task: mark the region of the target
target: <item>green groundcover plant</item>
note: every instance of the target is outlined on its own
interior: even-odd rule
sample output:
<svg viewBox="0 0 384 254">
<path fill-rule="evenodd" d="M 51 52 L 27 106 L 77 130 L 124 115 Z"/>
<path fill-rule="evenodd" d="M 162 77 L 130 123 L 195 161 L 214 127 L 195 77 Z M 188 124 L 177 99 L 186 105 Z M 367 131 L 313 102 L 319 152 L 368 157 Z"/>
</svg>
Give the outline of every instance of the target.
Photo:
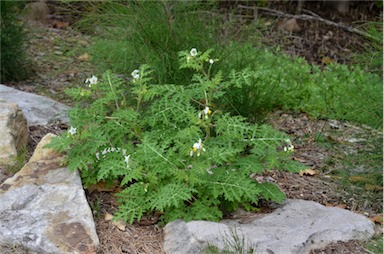
<svg viewBox="0 0 384 254">
<path fill-rule="evenodd" d="M 381 130 L 383 123 L 383 83 L 382 76 L 368 72 L 357 66 L 350 66 L 333 63 L 321 69 L 317 66 L 308 64 L 304 59 L 290 57 L 279 51 L 266 50 L 247 43 L 232 43 L 223 54 L 219 68 L 230 75 L 238 75 L 238 85 L 227 92 L 222 104 L 229 110 L 244 116 L 251 120 L 259 121 L 270 112 L 277 109 L 282 109 L 287 111 L 306 112 L 314 117 L 346 120 L 368 125 Z"/>
<path fill-rule="evenodd" d="M 85 186 L 102 181 L 112 182 L 118 180 L 123 190 L 117 194 L 119 205 L 117 216 L 131 223 L 136 219 L 140 220 L 143 214 L 158 213 L 165 222 L 180 218 L 187 220 L 203 219 L 216 221 L 222 217 L 224 212 L 232 211 L 240 207 L 250 210 L 255 209 L 260 198 L 281 202 L 285 196 L 277 186 L 268 182 L 257 182 L 249 176 L 273 169 L 298 171 L 301 167 L 289 158 L 293 146 L 287 136 L 266 125 L 255 125 L 248 123 L 243 116 L 232 116 L 216 106 L 230 87 L 240 83 L 235 80 L 239 75 L 232 75 L 225 81 L 221 72 L 211 73 L 212 67 L 219 59 L 210 58 L 211 50 L 200 53 L 194 48 L 189 51 L 179 52 L 180 68 L 194 71 L 190 86 L 154 84 L 149 66 L 144 65 L 132 72 L 132 79 L 127 83 L 109 71 L 103 74 L 101 80 L 94 76 L 86 80 L 88 87 L 72 88 L 66 92 L 80 102 L 69 113 L 72 127 L 51 143 L 51 147 L 67 152 L 69 169 L 80 171 Z"/>
</svg>

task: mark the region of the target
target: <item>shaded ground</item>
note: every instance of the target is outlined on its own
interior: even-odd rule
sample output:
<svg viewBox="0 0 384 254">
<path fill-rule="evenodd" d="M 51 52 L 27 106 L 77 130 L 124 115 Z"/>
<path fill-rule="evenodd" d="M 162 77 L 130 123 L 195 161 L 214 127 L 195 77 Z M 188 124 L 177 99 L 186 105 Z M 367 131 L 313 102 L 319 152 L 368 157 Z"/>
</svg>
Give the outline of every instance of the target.
<svg viewBox="0 0 384 254">
<path fill-rule="evenodd" d="M 354 54 L 361 51 L 367 47 L 368 40 L 357 34 L 347 31 L 334 24 L 333 25 L 320 20 L 322 19 L 344 25 L 348 27 L 353 27 L 363 31 L 367 30 L 366 21 L 382 23 L 382 9 L 376 5 L 376 1 L 350 1 L 349 12 L 345 14 L 340 13 L 327 1 L 303 1 L 303 7 L 300 13 L 297 13 L 297 5 L 295 1 L 278 0 L 276 1 L 268 1 L 265 7 L 257 10 L 253 9 L 240 8 L 237 12 L 243 18 L 240 18 L 242 24 L 252 25 L 252 19 L 256 16 L 258 20 L 263 20 L 268 26 L 249 35 L 255 34 L 255 41 L 260 40 L 265 44 L 274 47 L 278 46 L 289 55 L 302 57 L 312 64 L 318 64 L 323 66 L 333 62 L 344 64 L 350 64 L 355 61 Z M 299 17 L 294 19 L 295 27 L 288 24 L 293 19 L 283 14 L 295 14 Z M 319 20 L 305 20 L 305 18 L 299 18 L 302 14 L 311 16 L 319 19 Z"/>
<path fill-rule="evenodd" d="M 328 206 L 337 206 L 363 214 L 370 218 L 382 213 L 382 186 L 369 180 L 376 177 L 374 169 L 378 167 L 382 168 L 382 163 L 366 161 L 357 158 L 374 156 L 381 152 L 382 134 L 367 127 L 331 120 L 315 120 L 306 115 L 286 112 L 275 112 L 269 116 L 269 123 L 276 128 L 291 135 L 295 146 L 294 159 L 303 163 L 314 171 L 307 175 L 279 172 L 270 172 L 260 177 L 279 185 L 289 198 L 312 200 Z M 86 55 L 88 46 L 92 43 L 92 38 L 76 31 L 66 24 L 57 27 L 58 16 L 55 16 L 45 24 L 28 21 L 29 39 L 29 54 L 35 63 L 36 76 L 26 81 L 8 84 L 24 91 L 45 95 L 70 105 L 70 102 L 63 92 L 67 87 L 84 85 L 84 80 L 94 74 L 95 69 L 90 61 L 92 56 Z M 354 34 L 316 22 L 299 22 L 302 30 L 296 34 L 287 33 L 278 29 L 279 19 L 270 16 L 271 26 L 268 31 L 263 31 L 265 44 L 281 45 L 288 53 L 305 57 L 309 62 L 323 64 L 323 58 L 328 56 L 331 60 L 341 63 L 348 63 L 352 57 L 352 51 L 362 47 L 364 40 Z M 100 192 L 87 190 L 88 199 L 94 213 L 97 230 L 100 240 L 99 254 L 116 253 L 163 253 L 162 246 L 163 237 L 161 226 L 156 225 L 156 218 L 147 218 L 140 224 L 127 225 L 124 232 L 103 217 L 108 213 L 113 214 L 117 207 L 112 191 L 107 190 Z M 312 253 L 369 253 L 360 242 L 352 241 L 347 243 L 336 243 L 322 250 L 315 251 Z M 29 154 L 40 140 L 47 132 L 59 133 L 68 127 L 61 125 L 35 126 L 30 128 Z M 368 4 L 359 12 L 347 17 L 340 17 L 351 25 L 353 20 L 366 20 L 374 16 Z M 295 13 L 294 5 L 285 6 L 281 3 L 276 3 L 273 7 L 288 13 Z M 332 15 L 315 6 L 305 5 L 322 16 L 331 19 Z M 264 204 L 264 211 L 271 209 L 270 204 Z M 12 253 L 27 253 L 20 250 Z M 378 223 L 378 236 L 381 227 Z M 353 184 L 345 185 L 346 181 Z"/>
</svg>

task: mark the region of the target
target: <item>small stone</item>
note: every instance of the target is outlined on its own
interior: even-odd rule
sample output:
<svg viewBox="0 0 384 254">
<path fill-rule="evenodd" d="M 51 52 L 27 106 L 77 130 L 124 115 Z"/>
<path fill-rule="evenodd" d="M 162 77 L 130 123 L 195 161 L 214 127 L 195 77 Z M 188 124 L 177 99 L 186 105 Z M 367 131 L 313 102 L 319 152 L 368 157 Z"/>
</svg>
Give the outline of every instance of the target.
<svg viewBox="0 0 384 254">
<path fill-rule="evenodd" d="M 279 29 L 281 30 L 285 30 L 285 31 L 297 33 L 301 31 L 301 27 L 298 24 L 296 19 L 292 18 L 290 19 L 284 19 L 278 26 Z"/>
<path fill-rule="evenodd" d="M 360 143 L 368 141 L 367 140 L 363 138 L 351 138 L 347 139 L 348 142 L 353 143 Z"/>
</svg>

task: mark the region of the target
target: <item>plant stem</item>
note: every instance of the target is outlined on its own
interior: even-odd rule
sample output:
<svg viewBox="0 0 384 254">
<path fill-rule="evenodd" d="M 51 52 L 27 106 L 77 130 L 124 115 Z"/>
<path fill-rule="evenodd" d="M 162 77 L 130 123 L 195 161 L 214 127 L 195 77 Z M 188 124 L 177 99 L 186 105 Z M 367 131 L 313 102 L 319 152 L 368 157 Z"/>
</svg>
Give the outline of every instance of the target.
<svg viewBox="0 0 384 254">
<path fill-rule="evenodd" d="M 136 107 L 136 112 L 139 112 L 140 107 L 142 98 L 142 94 L 140 94 L 138 98 L 138 99 Z"/>
<path fill-rule="evenodd" d="M 110 77 L 110 76 L 109 72 L 107 75 L 108 83 L 110 87 L 115 99 L 114 99 L 115 101 L 116 109 L 119 110 L 118 100 L 117 102 L 115 91 L 114 91 Z"/>
</svg>

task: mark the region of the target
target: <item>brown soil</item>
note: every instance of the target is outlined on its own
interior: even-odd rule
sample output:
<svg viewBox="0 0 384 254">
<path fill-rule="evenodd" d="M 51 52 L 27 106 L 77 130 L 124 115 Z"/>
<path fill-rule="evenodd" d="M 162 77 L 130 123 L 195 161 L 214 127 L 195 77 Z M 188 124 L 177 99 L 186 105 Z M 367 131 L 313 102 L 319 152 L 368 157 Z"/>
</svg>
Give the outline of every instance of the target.
<svg viewBox="0 0 384 254">
<path fill-rule="evenodd" d="M 312 200 L 328 206 L 337 206 L 363 214 L 370 218 L 382 213 L 382 186 L 354 186 L 347 188 L 341 184 L 342 178 L 334 172 L 346 169 L 340 160 L 349 154 L 357 154 L 361 152 L 374 152 L 373 146 L 363 141 L 373 136 L 382 140 L 382 134 L 370 128 L 332 120 L 323 120 L 311 119 L 308 115 L 285 112 L 275 112 L 269 116 L 269 123 L 276 128 L 291 135 L 295 150 L 293 158 L 307 165 L 309 169 L 314 170 L 314 175 L 280 172 L 270 172 L 258 177 L 277 183 L 289 198 Z M 86 78 L 96 73 L 91 61 L 92 55 L 84 56 L 92 42 L 92 38 L 73 29 L 66 24 L 57 27 L 57 22 L 66 20 L 54 14 L 46 23 L 30 21 L 26 22 L 29 33 L 29 55 L 35 63 L 36 75 L 25 81 L 7 84 L 22 90 L 47 96 L 70 105 L 70 101 L 63 91 L 68 87 L 81 86 Z M 280 31 L 277 24 L 283 20 L 262 12 L 265 18 L 269 18 L 272 25 L 270 30 L 265 33 L 264 42 L 274 46 L 279 45 L 290 54 L 305 57 L 309 62 L 324 65 L 324 56 L 340 63 L 351 63 L 352 51 L 363 48 L 364 40 L 358 35 L 314 21 L 299 21 L 302 30 L 297 34 Z M 106 213 L 113 214 L 118 208 L 112 192 L 105 191 L 101 192 L 95 191 L 91 193 L 87 190 L 88 199 L 94 214 L 97 230 L 100 240 L 99 254 L 120 253 L 164 253 L 162 246 L 163 238 L 162 227 L 149 218 L 140 224 L 136 222 L 132 225 L 125 225 L 125 230 L 121 230 L 104 217 Z M 366 3 L 360 10 L 353 3 L 350 16 L 339 17 L 324 10 L 321 4 L 307 4 L 303 7 L 308 8 L 325 18 L 352 25 L 355 20 L 371 20 L 378 16 L 376 7 Z M 311 253 L 368 253 L 361 242 L 351 241 L 347 243 L 337 242 L 322 250 L 316 250 Z M 30 126 L 29 152 L 31 153 L 38 142 L 46 133 L 51 132 L 58 134 L 68 127 L 63 125 L 52 125 L 48 126 Z M 284 0 L 267 6 L 288 13 L 295 13 L 295 6 L 291 4 L 287 5 Z M 271 204 L 265 203 L 265 210 L 272 209 Z M 378 236 L 382 226 L 378 226 Z M 21 250 L 15 253 L 28 253 Z"/>
<path fill-rule="evenodd" d="M 350 64 L 355 61 L 354 54 L 363 50 L 367 47 L 368 40 L 354 33 L 350 32 L 335 25 L 330 24 L 323 21 L 305 20 L 305 18 L 300 18 L 300 15 L 307 15 L 314 16 L 343 25 L 356 28 L 362 31 L 367 29 L 366 22 L 378 22 L 380 25 L 382 21 L 382 9 L 376 6 L 374 1 L 350 1 L 350 11 L 346 14 L 342 14 L 338 12 L 326 1 L 304 1 L 303 9 L 297 14 L 297 5 L 293 1 L 280 0 L 268 2 L 266 8 L 257 10 L 240 8 L 238 12 L 240 15 L 257 16 L 262 19 L 266 19 L 269 24 L 268 29 L 258 31 L 262 35 L 261 39 L 264 44 L 274 47 L 279 46 L 286 54 L 294 56 L 299 56 L 307 60 L 309 63 L 324 66 L 332 62 L 344 64 Z M 292 18 L 283 14 L 295 14 L 299 17 L 294 19 L 298 29 L 290 29 L 289 23 Z M 241 18 L 243 24 L 249 24 L 250 18 Z M 280 11 L 277 14 L 272 11 Z"/>
</svg>

